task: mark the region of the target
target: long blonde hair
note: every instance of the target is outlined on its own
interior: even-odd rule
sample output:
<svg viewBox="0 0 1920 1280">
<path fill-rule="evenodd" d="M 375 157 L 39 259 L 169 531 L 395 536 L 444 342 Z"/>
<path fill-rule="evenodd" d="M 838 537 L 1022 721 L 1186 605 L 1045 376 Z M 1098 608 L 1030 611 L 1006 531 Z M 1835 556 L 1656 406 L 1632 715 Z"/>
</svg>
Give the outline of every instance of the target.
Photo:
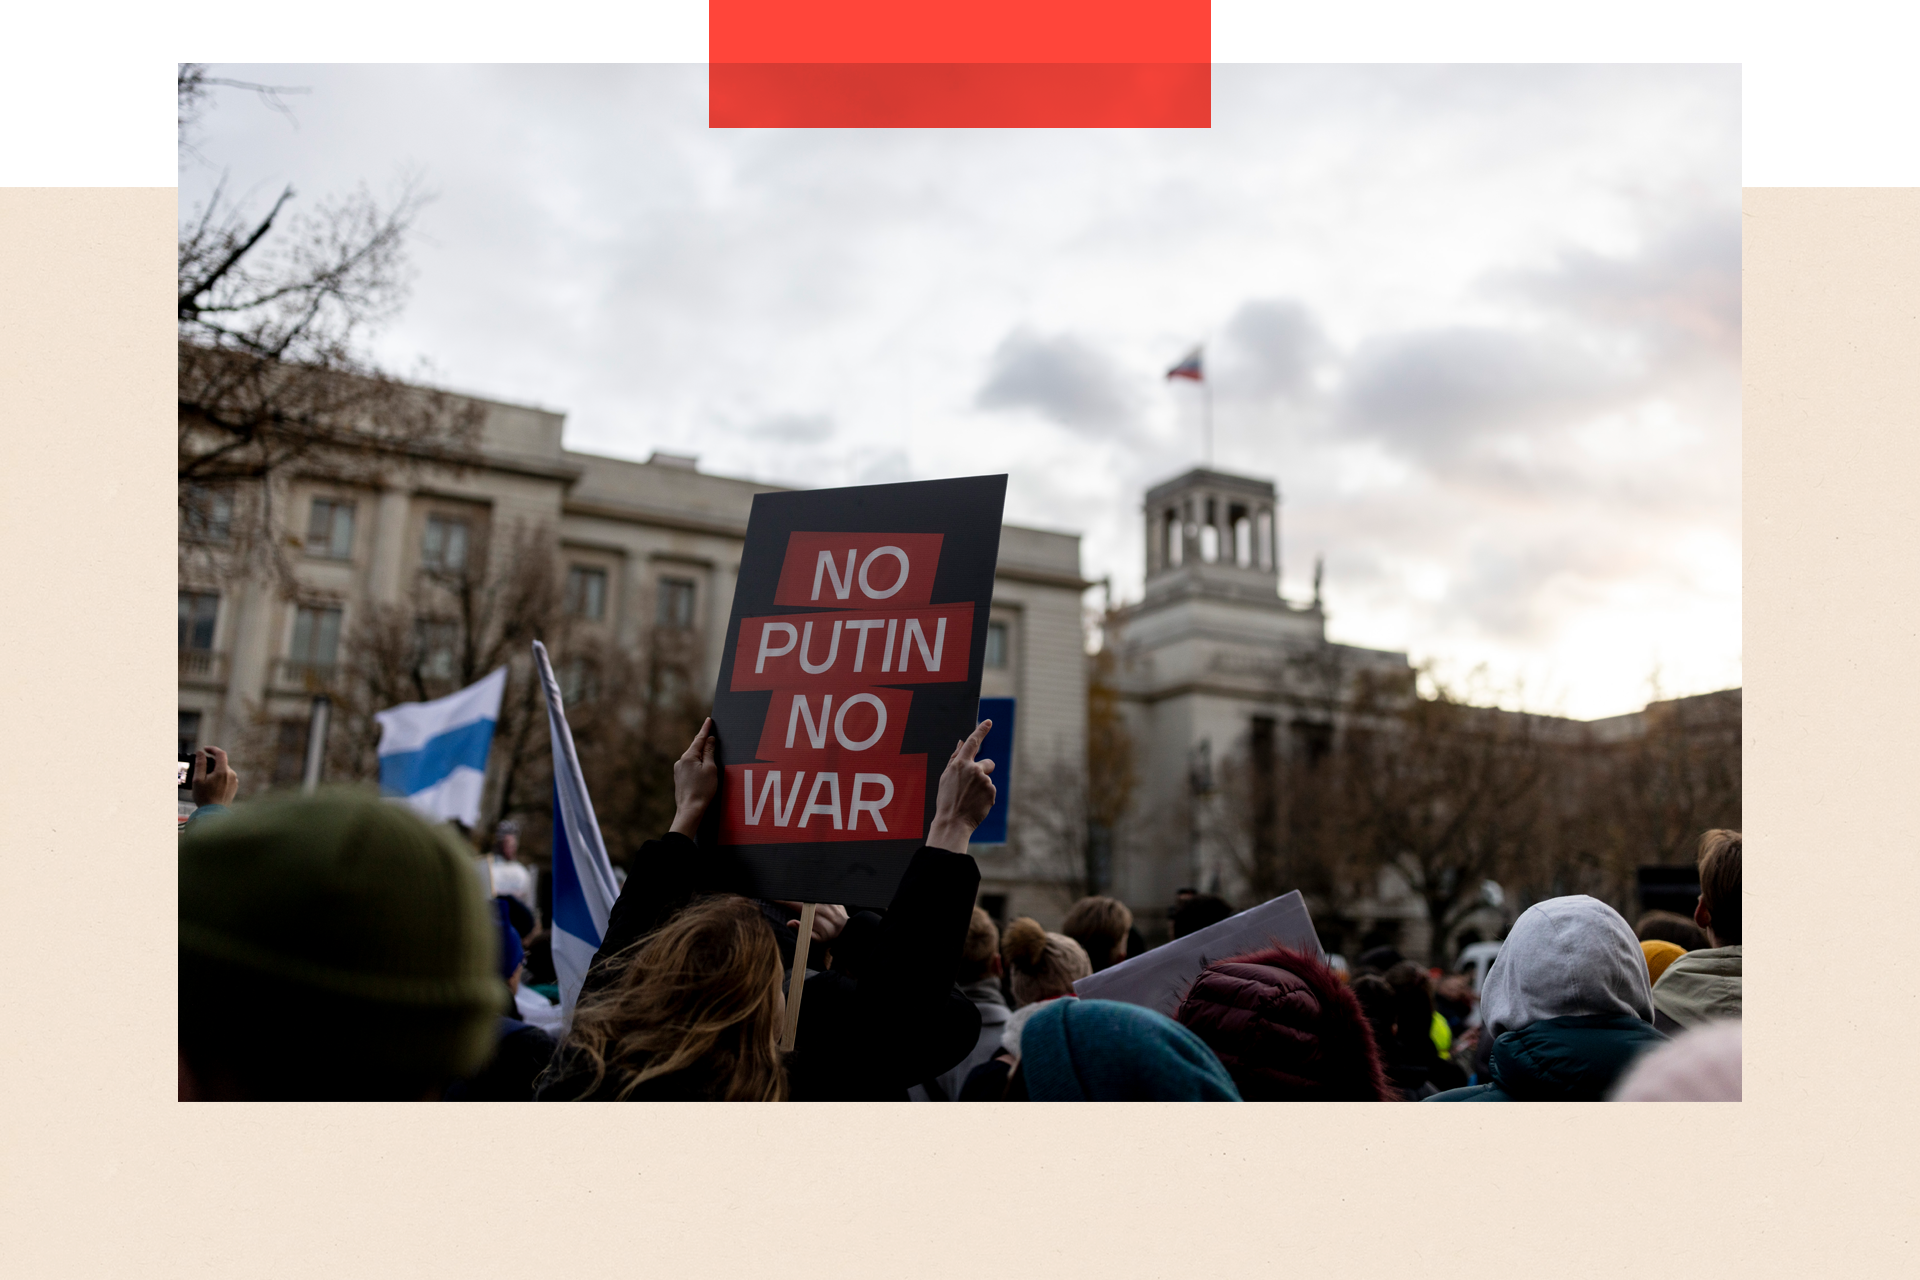
<svg viewBox="0 0 1920 1280">
<path fill-rule="evenodd" d="M 641 942 L 612 984 L 580 1002 L 560 1054 L 576 1055 L 593 1069 L 581 1096 L 593 1095 L 610 1073 L 623 1080 L 614 1097 L 624 1100 L 649 1079 L 691 1071 L 711 1099 L 782 1101 L 789 1095 L 786 1071 L 776 1043 L 781 1020 L 780 953 L 774 933 L 757 905 L 741 896 L 723 895 L 694 902 Z"/>
</svg>

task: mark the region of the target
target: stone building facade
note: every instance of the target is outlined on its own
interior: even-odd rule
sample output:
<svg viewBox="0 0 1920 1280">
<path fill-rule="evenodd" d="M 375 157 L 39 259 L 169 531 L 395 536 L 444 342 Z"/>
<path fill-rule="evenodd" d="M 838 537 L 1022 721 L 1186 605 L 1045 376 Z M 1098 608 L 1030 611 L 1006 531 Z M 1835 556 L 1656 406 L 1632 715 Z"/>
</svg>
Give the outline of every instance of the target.
<svg viewBox="0 0 1920 1280">
<path fill-rule="evenodd" d="M 1316 571 L 1314 600 L 1293 604 L 1280 596 L 1279 494 L 1270 480 L 1197 468 L 1153 487 L 1144 502 L 1146 580 L 1142 600 L 1117 612 L 1105 636 L 1113 655 L 1111 680 L 1135 751 L 1137 784 L 1129 813 L 1113 830 L 1109 891 L 1129 904 L 1150 942 L 1166 936 L 1164 910 L 1181 887 L 1219 893 L 1239 908 L 1253 904 L 1246 873 L 1262 839 L 1274 840 L 1273 824 L 1250 817 L 1246 788 L 1236 797 L 1233 780 L 1274 776 L 1274 762 L 1325 751 L 1358 714 L 1354 692 L 1361 680 L 1412 694 L 1414 673 L 1406 654 L 1328 642 Z M 1731 760 L 1736 793 L 1741 693 L 1737 689 L 1650 705 L 1640 712 L 1589 722 L 1481 708 L 1479 716 L 1526 723 L 1559 761 L 1558 787 L 1578 789 L 1585 772 L 1612 767 L 1622 752 L 1678 726 L 1698 763 L 1660 766 L 1694 770 L 1685 777 L 1649 777 L 1640 788 L 1710 789 Z M 1426 955 L 1432 930 L 1423 903 L 1400 874 L 1385 868 L 1324 941 L 1351 948 L 1388 940 L 1409 955 Z M 1448 940 L 1500 937 L 1524 903 L 1498 885 L 1486 884 L 1482 904 L 1457 922 Z M 1663 848 L 1649 838 L 1635 849 L 1642 861 L 1685 860 L 1690 846 Z"/>
<path fill-rule="evenodd" d="M 482 413 L 478 464 L 456 472 L 412 474 L 379 488 L 346 489 L 320 478 L 294 478 L 275 492 L 293 539 L 293 586 L 221 569 L 219 519 L 202 516 L 181 534 L 213 545 L 209 556 L 184 557 L 180 585 L 179 749 L 238 741 L 249 726 L 280 725 L 279 758 L 235 761 L 243 772 L 284 783 L 296 779 L 312 694 L 329 680 L 357 613 L 375 603 L 399 603 L 416 589 L 422 566 L 461 556 L 490 530 L 543 525 L 558 533 L 561 574 L 572 622 L 618 645 L 667 645 L 702 702 L 717 676 L 752 498 L 777 486 L 700 472 L 694 459 L 658 453 L 644 463 L 567 450 L 563 414 L 512 404 L 475 400 Z M 1083 592 L 1078 535 L 1007 525 L 1000 540 L 983 695 L 1017 699 L 1014 780 L 1084 767 L 1086 706 Z M 1042 868 L 1014 846 L 978 848 L 987 889 L 1016 912 L 1047 899 Z"/>
<path fill-rule="evenodd" d="M 1280 596 L 1279 495 L 1272 481 L 1197 468 L 1152 488 L 1145 497 L 1146 576 L 1142 601 L 1119 612 L 1107 637 L 1114 650 L 1117 692 L 1136 752 L 1138 782 L 1129 819 L 1114 834 L 1112 892 L 1133 906 L 1149 939 L 1162 924 L 1157 914 L 1183 886 L 1221 894 L 1237 905 L 1250 905 L 1245 882 L 1243 834 L 1222 808 L 1218 774 L 1233 759 L 1271 760 L 1276 753 L 1308 750 L 1334 731 L 1342 710 L 1340 685 L 1362 670 L 1391 679 L 1412 678 L 1406 654 L 1328 643 L 1322 603 L 1293 604 Z M 1395 915 L 1411 906 L 1394 899 L 1394 885 L 1384 882 L 1379 912 Z"/>
</svg>

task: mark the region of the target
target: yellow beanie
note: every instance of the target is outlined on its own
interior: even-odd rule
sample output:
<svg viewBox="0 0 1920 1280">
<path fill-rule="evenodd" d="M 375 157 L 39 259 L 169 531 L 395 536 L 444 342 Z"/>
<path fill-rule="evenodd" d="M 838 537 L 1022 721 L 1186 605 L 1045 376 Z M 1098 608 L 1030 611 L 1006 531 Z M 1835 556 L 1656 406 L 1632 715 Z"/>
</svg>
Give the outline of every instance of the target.
<svg viewBox="0 0 1920 1280">
<path fill-rule="evenodd" d="M 1685 954 L 1685 949 L 1671 942 L 1660 940 L 1648 940 L 1640 943 L 1648 966 L 1650 982 L 1657 982 L 1664 971 L 1676 959 Z"/>
</svg>

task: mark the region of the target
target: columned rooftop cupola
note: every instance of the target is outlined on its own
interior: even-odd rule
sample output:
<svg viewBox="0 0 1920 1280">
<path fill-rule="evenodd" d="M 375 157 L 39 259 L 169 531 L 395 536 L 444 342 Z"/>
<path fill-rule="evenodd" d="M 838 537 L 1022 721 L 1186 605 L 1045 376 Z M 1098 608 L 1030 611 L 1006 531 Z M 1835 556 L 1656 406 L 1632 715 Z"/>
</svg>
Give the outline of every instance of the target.
<svg viewBox="0 0 1920 1280">
<path fill-rule="evenodd" d="M 1279 595 L 1280 572 L 1277 489 L 1272 482 L 1198 467 L 1152 488 L 1146 496 L 1146 601 L 1194 594 L 1229 597 L 1284 607 Z"/>
</svg>

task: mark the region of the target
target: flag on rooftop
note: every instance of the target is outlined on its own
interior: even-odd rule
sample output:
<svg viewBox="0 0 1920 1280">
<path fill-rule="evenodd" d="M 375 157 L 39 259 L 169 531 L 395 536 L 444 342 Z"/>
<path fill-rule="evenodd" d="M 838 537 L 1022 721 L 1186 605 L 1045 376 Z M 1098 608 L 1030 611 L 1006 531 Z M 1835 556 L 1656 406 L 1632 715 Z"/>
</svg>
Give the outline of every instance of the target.
<svg viewBox="0 0 1920 1280">
<path fill-rule="evenodd" d="M 472 685 L 446 697 L 426 702 L 406 703 L 374 714 L 382 732 L 377 749 L 381 791 L 387 795 L 401 799 L 432 820 L 456 819 L 470 828 L 478 825 L 482 790 L 490 747 L 504 691 L 507 669 L 504 665 Z"/>
<path fill-rule="evenodd" d="M 582 774 L 559 687 L 545 645 L 533 641 L 536 668 L 546 697 L 553 757 L 553 772 L 551 949 L 560 991 L 562 1021 L 568 1022 L 588 969 L 601 944 L 618 889 Z"/>
<path fill-rule="evenodd" d="M 1166 375 L 1167 380 L 1180 379 L 1187 379 L 1199 382 L 1204 381 L 1202 358 L 1202 348 L 1197 346 L 1186 356 L 1169 370 Z"/>
</svg>

